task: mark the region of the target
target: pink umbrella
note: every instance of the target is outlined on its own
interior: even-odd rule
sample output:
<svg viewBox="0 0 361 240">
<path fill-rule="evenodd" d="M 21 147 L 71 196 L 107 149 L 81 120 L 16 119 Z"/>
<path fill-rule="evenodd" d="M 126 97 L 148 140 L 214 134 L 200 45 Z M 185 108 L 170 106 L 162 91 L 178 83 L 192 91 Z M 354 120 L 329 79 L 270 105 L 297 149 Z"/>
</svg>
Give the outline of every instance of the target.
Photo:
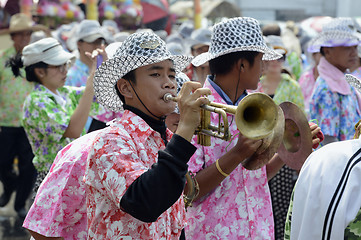
<svg viewBox="0 0 361 240">
<path fill-rule="evenodd" d="M 322 26 L 326 23 L 328 23 L 331 19 L 332 21 L 332 17 L 326 16 L 313 16 L 315 17 L 310 17 L 305 19 L 300 22 L 300 27 L 304 30 L 312 37 L 312 36 L 316 36 L 318 33 L 322 31 Z"/>
<path fill-rule="evenodd" d="M 142 6 L 143 10 L 143 23 L 146 24 L 165 17 L 169 15 L 169 5 L 167 1 L 168 0 L 141 0 L 140 2 Z"/>
</svg>

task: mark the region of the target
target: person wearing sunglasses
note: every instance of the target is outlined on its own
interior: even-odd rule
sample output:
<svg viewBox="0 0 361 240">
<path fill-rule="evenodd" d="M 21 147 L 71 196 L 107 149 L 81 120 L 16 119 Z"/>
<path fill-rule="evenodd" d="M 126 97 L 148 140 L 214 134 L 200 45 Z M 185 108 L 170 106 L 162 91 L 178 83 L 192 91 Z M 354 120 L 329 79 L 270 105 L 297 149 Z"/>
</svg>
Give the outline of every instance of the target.
<svg viewBox="0 0 361 240">
<path fill-rule="evenodd" d="M 94 62 L 88 79 L 85 87 L 76 87 L 64 86 L 68 70 L 76 58 L 73 54 L 66 52 L 57 40 L 53 38 L 45 38 L 28 45 L 23 49 L 21 58 L 14 59 L 13 69 L 25 66 L 26 80 L 35 83 L 34 89 L 25 100 L 23 110 L 23 115 L 22 122 L 34 154 L 33 162 L 38 172 L 38 174 L 35 184 L 35 191 L 48 173 L 58 151 L 68 144 L 74 139 L 79 137 L 85 133 L 84 127 L 91 110 L 94 115 L 102 113 L 104 109 L 97 103 L 92 104 L 94 98 L 93 83 L 92 85 L 93 76 L 96 66 L 96 55 L 100 53 L 105 54 L 102 48 L 86 55 Z"/>
</svg>

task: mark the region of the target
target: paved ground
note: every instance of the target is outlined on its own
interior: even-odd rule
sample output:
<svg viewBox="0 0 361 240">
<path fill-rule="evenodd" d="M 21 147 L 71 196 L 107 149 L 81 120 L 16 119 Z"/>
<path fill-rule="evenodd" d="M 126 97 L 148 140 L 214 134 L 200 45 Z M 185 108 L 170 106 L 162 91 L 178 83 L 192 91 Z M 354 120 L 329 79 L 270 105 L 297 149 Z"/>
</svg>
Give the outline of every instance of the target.
<svg viewBox="0 0 361 240">
<path fill-rule="evenodd" d="M 13 207 L 14 205 L 14 200 L 15 194 L 13 194 L 11 199 L 9 203 L 4 207 L 0 208 L 0 240 L 26 240 L 30 239 L 30 236 L 27 231 L 23 228 L 22 227 L 22 220 L 18 218 L 16 213 Z M 0 195 L 2 194 L 3 188 L 2 190 L 2 186 L 0 183 Z"/>
</svg>

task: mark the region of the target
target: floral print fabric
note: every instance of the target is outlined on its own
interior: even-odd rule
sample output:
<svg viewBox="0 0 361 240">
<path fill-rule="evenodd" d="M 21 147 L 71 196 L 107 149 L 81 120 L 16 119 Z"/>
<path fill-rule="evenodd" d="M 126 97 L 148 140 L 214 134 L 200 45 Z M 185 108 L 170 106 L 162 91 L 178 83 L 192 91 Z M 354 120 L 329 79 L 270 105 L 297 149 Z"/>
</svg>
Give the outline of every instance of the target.
<svg viewBox="0 0 361 240">
<path fill-rule="evenodd" d="M 23 227 L 48 237 L 62 237 L 66 240 L 79 239 L 87 239 L 87 225 L 85 185 L 83 179 L 86 166 L 86 162 L 91 145 L 95 138 L 98 132 L 92 132 L 70 143 L 58 153 L 50 170 L 47 176 L 42 183 L 38 191 L 34 201 L 29 211 L 23 224 Z"/>
<path fill-rule="evenodd" d="M 313 90 L 316 80 L 314 77 L 314 71 L 315 67 L 312 68 L 302 74 L 298 81 L 302 91 L 302 93 L 304 97 L 305 112 L 306 112 L 308 119 L 309 117 L 309 104 L 313 91 Z"/>
<path fill-rule="evenodd" d="M 295 104 L 304 111 L 304 100 L 302 92 L 299 84 L 287 74 L 281 74 L 281 78 L 282 78 L 275 92 L 273 99 L 276 104 L 279 104 L 285 101 L 289 101 Z M 257 89 L 253 91 L 248 91 L 251 92 L 264 92 L 263 87 L 263 82 L 266 80 L 262 77 L 258 85 Z"/>
<path fill-rule="evenodd" d="M 201 199 L 193 203 L 192 207 L 187 208 L 187 225 L 185 231 L 186 235 L 186 239 L 235 239 L 239 240 L 244 239 L 274 239 L 274 227 L 270 195 L 267 180 L 266 167 L 251 171 L 246 169 L 239 165 L 217 188 Z M 189 170 L 196 173 L 212 164 L 226 152 L 236 144 L 238 132 L 233 115 L 228 115 L 228 119 L 231 133 L 234 138 L 229 142 L 216 138 L 211 138 L 211 146 L 207 147 L 202 146 L 198 146 L 197 150 L 189 162 Z M 226 104 L 225 102 L 211 85 L 207 78 L 204 87 L 211 89 L 212 95 L 209 96 L 210 101 Z M 218 125 L 218 115 L 211 113 L 211 124 Z"/>
<path fill-rule="evenodd" d="M 58 89 L 61 98 L 64 100 L 65 104 L 63 105 L 58 101 L 55 98 L 44 86 L 37 84 L 34 89 L 26 99 L 24 105 L 23 125 L 35 156 L 33 160 L 34 165 L 38 171 L 48 171 L 56 156 L 59 151 L 73 140 L 73 139 L 63 137 L 63 135 L 68 126 L 71 117 L 76 108 L 84 90 L 84 88 L 78 88 L 66 86 Z M 98 114 L 103 113 L 104 110 L 97 102 L 92 105 L 92 113 Z M 84 129 L 82 134 L 85 134 Z"/>
<path fill-rule="evenodd" d="M 85 175 L 85 181 L 87 188 L 88 234 L 88 239 L 179 239 L 180 235 L 185 223 L 185 212 L 183 199 L 180 197 L 176 203 L 161 215 L 156 222 L 148 223 L 138 220 L 120 209 L 119 204 L 128 187 L 142 174 L 148 170 L 158 160 L 158 151 L 165 149 L 164 143 L 159 133 L 150 128 L 144 120 L 130 111 L 126 110 L 119 121 L 113 121 L 108 128 L 104 129 L 96 138 L 89 155 L 89 160 Z M 172 133 L 167 129 L 167 135 L 169 141 Z"/>
<path fill-rule="evenodd" d="M 87 65 L 83 63 L 80 59 L 77 58 L 74 64 L 69 70 L 67 74 L 67 77 L 65 85 L 79 87 L 85 86 L 87 79 L 89 75 L 89 69 Z"/>
<path fill-rule="evenodd" d="M 34 84 L 28 81 L 23 77 L 15 77 L 10 67 L 5 67 L 5 63 L 8 59 L 16 54 L 16 49 L 13 47 L 7 49 L 0 52 L 0 126 L 13 127 L 22 127 L 21 123 L 23 104 L 26 97 L 34 88 Z M 21 68 L 21 75 L 25 77 L 25 71 Z"/>
<path fill-rule="evenodd" d="M 319 76 L 316 81 L 313 94 L 310 103 L 310 119 L 318 119 L 318 125 L 322 130 L 325 135 L 336 137 L 339 141 L 352 139 L 354 135 L 354 125 L 361 119 L 360 110 L 358 104 L 358 100 L 355 89 L 350 86 L 351 90 L 351 95 L 343 95 L 336 92 L 332 92 L 324 79 Z"/>
</svg>

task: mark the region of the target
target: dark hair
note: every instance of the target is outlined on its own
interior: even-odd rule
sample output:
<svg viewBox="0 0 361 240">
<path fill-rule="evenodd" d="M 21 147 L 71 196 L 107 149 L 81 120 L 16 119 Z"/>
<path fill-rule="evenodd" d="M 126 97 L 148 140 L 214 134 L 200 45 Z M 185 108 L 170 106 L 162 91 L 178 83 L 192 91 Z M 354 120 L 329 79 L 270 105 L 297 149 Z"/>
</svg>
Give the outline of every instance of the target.
<svg viewBox="0 0 361 240">
<path fill-rule="evenodd" d="M 238 51 L 240 52 L 235 52 L 226 54 L 216 58 L 209 61 L 209 65 L 210 69 L 212 75 L 217 74 L 224 74 L 230 71 L 234 65 L 240 59 L 244 59 L 248 61 L 251 66 L 253 66 L 255 59 L 256 56 L 258 56 L 259 52 L 253 51 Z"/>
<path fill-rule="evenodd" d="M 122 77 L 123 79 L 128 80 L 128 81 L 133 83 L 136 84 L 135 70 L 132 70 Z M 122 102 L 124 103 L 122 104 L 125 104 L 125 100 L 123 95 L 120 92 L 117 86 L 117 84 L 115 84 L 115 87 L 114 85 L 117 94 Z"/>
<path fill-rule="evenodd" d="M 24 77 L 21 74 L 20 69 L 23 68 L 22 55 L 21 53 L 18 53 L 14 56 L 9 58 L 5 63 L 5 67 L 10 67 L 15 77 L 19 77 L 17 76 Z"/>
<path fill-rule="evenodd" d="M 45 68 L 43 69 L 47 70 L 48 64 L 47 64 L 43 62 L 40 62 L 33 64 L 29 66 L 25 67 L 26 77 L 27 81 L 32 82 L 41 83 L 39 79 L 36 75 L 34 69 L 37 68 Z"/>
<path fill-rule="evenodd" d="M 325 56 L 324 47 L 321 47 L 320 50 L 321 55 L 324 56 Z"/>
<path fill-rule="evenodd" d="M 24 67 L 22 59 L 22 55 L 21 53 L 17 53 L 16 55 L 8 59 L 5 64 L 6 67 L 10 67 L 15 77 L 23 77 L 21 74 L 20 69 Z M 25 66 L 26 80 L 30 82 L 34 82 L 41 83 L 36 75 L 34 71 L 35 68 L 45 68 L 45 70 L 48 66 L 49 65 L 43 62 L 39 62 L 26 67 Z"/>
<path fill-rule="evenodd" d="M 265 37 L 266 36 L 272 35 L 281 36 L 281 30 L 280 26 L 276 23 L 272 23 L 270 24 L 264 25 L 262 28 L 262 33 Z"/>
</svg>

